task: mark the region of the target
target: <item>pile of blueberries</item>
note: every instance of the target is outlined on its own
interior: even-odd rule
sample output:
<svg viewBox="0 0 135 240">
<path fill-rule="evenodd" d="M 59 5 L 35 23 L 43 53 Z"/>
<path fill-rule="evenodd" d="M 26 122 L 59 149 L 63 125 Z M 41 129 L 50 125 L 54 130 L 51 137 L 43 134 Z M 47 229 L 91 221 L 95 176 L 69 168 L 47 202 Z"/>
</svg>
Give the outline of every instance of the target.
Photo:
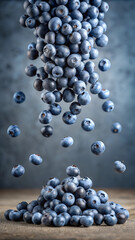
<svg viewBox="0 0 135 240">
<path fill-rule="evenodd" d="M 53 133 L 53 127 L 49 125 L 52 119 L 52 115 L 57 116 L 63 111 L 59 104 L 62 100 L 67 103 L 70 103 L 69 110 L 64 113 L 62 118 L 65 124 L 74 124 L 77 119 L 77 115 L 80 114 L 82 106 L 89 104 L 91 100 L 90 94 L 96 94 L 102 99 L 107 99 L 110 95 L 110 91 L 106 89 L 102 88 L 102 84 L 98 81 L 99 77 L 98 73 L 95 70 L 95 63 L 92 61 L 98 57 L 98 49 L 93 45 L 95 44 L 99 47 L 105 47 L 108 43 L 108 38 L 105 33 L 107 29 L 107 24 L 103 21 L 105 14 L 109 9 L 109 4 L 101 0 L 50 0 L 46 1 L 42 0 L 26 0 L 24 3 L 24 7 L 26 14 L 20 17 L 20 24 L 24 27 L 31 29 L 34 29 L 34 34 L 36 38 L 36 42 L 33 42 L 28 45 L 27 57 L 31 60 L 36 60 L 39 56 L 44 65 L 39 68 L 32 64 L 26 67 L 25 70 L 26 75 L 30 77 L 37 77 L 34 83 L 34 88 L 38 91 L 47 90 L 41 94 L 41 100 L 49 105 L 48 109 L 41 112 L 39 116 L 39 121 L 46 125 L 41 130 L 42 135 L 45 137 L 50 137 Z M 95 124 L 91 119 L 86 118 L 82 123 L 82 128 L 86 131 L 93 131 Z M 101 71 L 106 71 L 110 68 L 111 64 L 109 60 L 105 58 L 100 60 L 98 66 Z M 108 100 L 103 103 L 102 108 L 105 112 L 111 112 L 114 108 L 114 103 Z M 73 145 L 73 139 L 66 139 L 68 138 L 62 140 L 62 146 L 67 147 Z M 89 84 L 90 93 L 86 89 Z"/>
<path fill-rule="evenodd" d="M 96 192 L 92 187 L 92 180 L 88 177 L 80 178 L 80 170 L 74 165 L 67 167 L 66 172 L 68 177 L 61 181 L 57 178 L 52 178 L 48 181 L 46 186 L 43 187 L 39 196 L 36 201 L 35 199 L 28 204 L 25 200 L 17 205 L 17 210 L 10 209 L 6 211 L 4 215 L 7 220 L 16 221 L 22 221 L 33 224 L 48 226 L 54 226 L 58 227 L 67 226 L 79 226 L 88 227 L 94 225 L 92 224 L 99 225 L 103 223 L 107 225 L 112 226 L 116 224 L 124 224 L 129 217 L 129 212 L 120 205 L 110 201 L 108 201 L 108 194 L 102 190 Z"/>
</svg>

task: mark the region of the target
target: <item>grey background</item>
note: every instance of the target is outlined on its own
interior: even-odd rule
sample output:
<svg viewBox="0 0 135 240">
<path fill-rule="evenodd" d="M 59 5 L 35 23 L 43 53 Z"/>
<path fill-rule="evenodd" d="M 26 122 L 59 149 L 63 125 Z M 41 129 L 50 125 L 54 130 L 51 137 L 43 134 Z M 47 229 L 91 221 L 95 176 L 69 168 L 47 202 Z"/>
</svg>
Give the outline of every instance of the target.
<svg viewBox="0 0 135 240">
<path fill-rule="evenodd" d="M 29 78 L 24 74 L 24 67 L 31 63 L 27 58 L 26 53 L 28 44 L 34 40 L 32 31 L 22 28 L 17 21 L 24 12 L 22 5 L 22 1 L 0 1 L 0 94 L 0 100 L 1 104 L 0 111 L 0 188 L 30 188 L 40 187 L 45 184 L 48 178 L 55 176 L 61 179 L 65 177 L 65 169 L 68 165 L 75 164 L 80 167 L 82 176 L 89 176 L 93 179 L 94 187 L 112 187 L 131 188 L 135 187 L 135 123 L 134 119 L 135 113 L 135 102 L 134 98 L 135 90 L 135 1 L 109 1 L 110 5 L 110 10 L 106 15 L 105 21 L 109 24 L 107 34 L 109 37 L 109 43 L 106 48 L 101 49 L 97 63 L 101 58 L 105 57 L 110 59 L 112 63 L 112 69 L 105 73 L 100 73 L 100 80 L 105 88 L 110 89 L 111 93 L 110 99 L 114 101 L 115 105 L 115 110 L 111 113 L 106 113 L 102 111 L 101 106 L 103 101 L 92 95 L 92 102 L 87 106 L 83 108 L 82 113 L 78 117 L 77 123 L 71 126 L 65 125 L 61 119 L 62 115 L 53 118 L 52 125 L 54 128 L 54 135 L 48 139 L 44 138 L 40 133 L 41 124 L 38 121 L 39 112 L 48 107 L 40 99 L 40 93 L 33 89 L 33 82 L 34 78 Z M 93 155 L 90 150 L 91 144 L 97 140 L 103 140 L 106 146 L 106 150 L 104 154 L 98 157 Z M 96 127 L 94 131 L 90 133 L 84 132 L 80 126 L 82 121 L 85 117 L 89 117 L 95 121 Z M 21 164 L 25 167 L 26 171 L 25 175 L 19 179 L 15 179 L 10 173 L 14 164 Z M 12 124 L 18 124 L 22 132 L 20 136 L 13 139 L 6 134 L 7 127 Z M 115 173 L 113 167 L 114 160 L 119 160 L 124 161 L 127 167 L 127 171 L 122 175 Z M 42 166 L 34 166 L 28 162 L 28 156 L 33 153 L 40 154 L 44 160 Z M 14 91 L 22 90 L 26 95 L 26 100 L 23 104 L 19 105 L 13 102 L 12 98 Z M 65 149 L 60 146 L 60 140 L 67 135 L 74 137 L 74 144 L 71 148 Z M 111 133 L 110 129 L 113 122 L 120 121 L 124 129 L 122 133 L 117 135 Z M 62 103 L 63 111 L 68 110 L 68 104 Z M 34 62 L 38 66 L 44 65 L 39 60 Z"/>
</svg>

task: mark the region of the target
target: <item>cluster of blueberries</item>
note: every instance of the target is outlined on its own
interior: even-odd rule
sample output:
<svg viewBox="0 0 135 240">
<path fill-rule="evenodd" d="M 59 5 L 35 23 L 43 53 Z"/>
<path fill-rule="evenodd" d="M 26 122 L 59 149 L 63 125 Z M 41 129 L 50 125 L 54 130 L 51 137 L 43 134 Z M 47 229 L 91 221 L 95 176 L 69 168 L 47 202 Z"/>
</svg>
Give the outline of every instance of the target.
<svg viewBox="0 0 135 240">
<path fill-rule="evenodd" d="M 16 221 L 23 221 L 27 223 L 40 224 L 47 226 L 52 226 L 60 227 L 69 225 L 72 226 L 79 226 L 88 227 L 94 224 L 97 225 L 101 225 L 103 222 L 107 225 L 112 226 L 116 224 L 124 224 L 129 217 L 129 212 L 120 205 L 110 201 L 108 201 L 108 194 L 102 190 L 96 192 L 92 187 L 92 180 L 88 177 L 80 178 L 80 170 L 74 165 L 67 167 L 66 172 L 68 177 L 61 181 L 57 178 L 52 178 L 48 181 L 46 186 L 43 187 L 40 194 L 38 198 L 28 203 L 24 201 L 17 205 L 17 210 L 10 209 L 6 211 L 4 215 L 7 220 Z"/>
<path fill-rule="evenodd" d="M 93 94 L 98 94 L 99 98 L 106 99 L 110 96 L 109 90 L 102 88 L 102 84 L 98 81 L 99 75 L 95 71 L 95 64 L 92 60 L 98 58 L 98 50 L 94 46 L 94 42 L 99 47 L 105 47 L 108 42 L 108 38 L 105 33 L 107 29 L 107 24 L 103 21 L 105 14 L 109 9 L 109 4 L 101 0 L 51 0 L 47 1 L 37 0 L 26 0 L 24 3 L 24 7 L 26 14 L 20 17 L 20 24 L 24 27 L 34 29 L 34 34 L 36 37 L 36 42 L 29 43 L 28 48 L 27 55 L 30 60 L 34 60 L 40 57 L 44 64 L 44 66 L 39 68 L 31 64 L 25 68 L 25 73 L 30 77 L 36 76 L 37 78 L 34 82 L 34 88 L 38 91 L 47 90 L 41 94 L 41 100 L 49 105 L 48 110 L 42 111 L 39 116 L 39 121 L 45 125 L 41 130 L 42 135 L 45 137 L 50 137 L 53 133 L 53 127 L 49 125 L 52 120 L 52 115 L 57 116 L 63 111 L 59 104 L 62 100 L 69 104 L 70 102 L 69 110 L 64 113 L 62 118 L 65 124 L 75 124 L 77 116 L 81 111 L 82 106 L 89 104 L 91 100 L 91 97 L 88 91 L 85 90 L 90 83 L 90 92 Z M 93 131 L 95 124 L 91 119 L 86 118 L 82 123 L 82 128 L 86 131 Z M 101 71 L 106 71 L 110 68 L 111 64 L 108 59 L 103 59 L 99 61 L 98 66 Z M 108 100 L 103 103 L 102 108 L 105 112 L 111 112 L 114 108 L 114 103 Z M 71 137 L 62 140 L 62 146 L 67 147 L 73 145 L 73 140 Z"/>
</svg>

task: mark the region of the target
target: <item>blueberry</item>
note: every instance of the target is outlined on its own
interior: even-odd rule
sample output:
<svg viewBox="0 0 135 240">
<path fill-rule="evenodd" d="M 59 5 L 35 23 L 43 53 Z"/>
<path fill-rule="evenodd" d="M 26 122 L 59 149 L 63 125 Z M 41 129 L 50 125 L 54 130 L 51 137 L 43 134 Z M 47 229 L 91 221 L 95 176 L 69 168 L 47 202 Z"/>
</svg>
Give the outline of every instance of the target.
<svg viewBox="0 0 135 240">
<path fill-rule="evenodd" d="M 81 186 L 86 190 L 92 187 L 92 183 L 93 184 L 91 179 L 87 177 L 83 177 L 85 178 L 81 178 L 79 181 L 79 186 Z"/>
<path fill-rule="evenodd" d="M 83 40 L 80 45 L 80 50 L 82 54 L 86 54 L 90 52 L 91 48 L 89 41 L 85 40 Z"/>
<path fill-rule="evenodd" d="M 55 42 L 55 33 L 50 31 L 47 33 L 46 32 L 45 39 L 45 43 L 52 44 L 56 43 Z M 46 14 L 46 13 L 45 12 L 45 14 Z"/>
<path fill-rule="evenodd" d="M 38 201 L 36 200 L 34 200 L 30 202 L 27 206 L 28 213 L 29 211 L 31 213 L 32 212 L 34 207 L 38 205 Z"/>
<path fill-rule="evenodd" d="M 79 226 L 80 224 L 80 220 L 81 216 L 77 215 L 73 215 L 72 217 L 71 215 L 70 224 L 72 226 Z"/>
<path fill-rule="evenodd" d="M 89 7 L 87 11 L 87 15 L 92 19 L 94 19 L 98 17 L 99 11 L 97 7 L 93 6 Z"/>
<path fill-rule="evenodd" d="M 88 34 L 87 30 L 82 28 L 82 29 L 79 30 L 78 32 L 79 32 L 81 36 L 81 40 L 83 41 L 87 39 L 88 39 Z M 89 43 L 90 43 L 90 42 L 89 41 Z"/>
<path fill-rule="evenodd" d="M 90 53 L 90 59 L 96 59 L 97 58 L 99 53 L 97 49 L 93 47 L 92 46 Z"/>
<path fill-rule="evenodd" d="M 61 227 L 65 225 L 65 218 L 63 216 L 59 215 L 53 218 L 53 222 L 54 226 L 59 227 Z"/>
<path fill-rule="evenodd" d="M 36 49 L 36 43 L 34 42 L 30 42 L 32 43 L 28 44 L 28 49 L 27 47 L 28 50 L 35 49 Z"/>
<path fill-rule="evenodd" d="M 38 204 L 41 206 L 43 206 L 45 202 L 45 200 L 42 195 L 39 195 L 37 199 Z"/>
<path fill-rule="evenodd" d="M 115 161 L 114 163 L 114 167 L 115 171 L 117 171 L 119 173 L 124 173 L 126 171 L 126 167 L 125 164 L 119 161 Z"/>
<path fill-rule="evenodd" d="M 75 183 L 71 182 L 68 182 L 64 184 L 64 188 L 66 192 L 73 193 L 76 191 L 77 187 Z"/>
<path fill-rule="evenodd" d="M 101 141 L 98 141 L 94 142 L 91 146 L 91 150 L 94 154 L 98 155 L 102 154 L 105 150 L 105 146 L 103 142 Z"/>
<path fill-rule="evenodd" d="M 17 91 L 19 92 L 15 92 L 13 96 L 13 100 L 17 103 L 19 104 L 24 102 L 25 100 L 25 94 L 21 91 Z"/>
<path fill-rule="evenodd" d="M 106 203 L 108 200 L 108 194 L 102 190 L 101 190 L 97 192 L 97 195 L 100 199 L 101 203 Z"/>
<path fill-rule="evenodd" d="M 65 67 L 64 72 L 64 76 L 67 78 L 71 78 L 75 76 L 76 74 L 76 69 L 75 68 Z"/>
<path fill-rule="evenodd" d="M 94 221 L 96 225 L 101 225 L 103 222 L 104 218 L 102 214 L 99 213 L 94 216 Z"/>
<path fill-rule="evenodd" d="M 62 23 L 65 24 L 63 23 L 68 23 L 72 20 L 71 16 L 67 15 L 69 16 L 64 16 L 66 17 L 62 18 Z"/>
<path fill-rule="evenodd" d="M 42 24 L 40 24 L 36 29 L 36 36 L 37 36 L 44 39 L 46 34 L 48 31 L 48 24 L 46 23 Z"/>
<path fill-rule="evenodd" d="M 95 190 L 90 188 L 88 188 L 86 192 L 85 199 L 87 200 L 93 195 L 97 195 Z"/>
<path fill-rule="evenodd" d="M 106 225 L 112 226 L 116 224 L 117 223 L 117 219 L 116 216 L 113 216 L 108 214 L 104 216 L 104 221 Z"/>
<path fill-rule="evenodd" d="M 57 78 L 56 82 L 58 86 L 63 88 L 67 87 L 68 81 L 68 79 L 64 77 L 59 77 L 61 78 Z"/>
<path fill-rule="evenodd" d="M 43 197 L 44 195 L 45 200 L 52 200 L 56 198 L 57 196 L 57 190 L 54 188 L 50 186 L 48 186 L 48 187 L 45 191 Z"/>
<path fill-rule="evenodd" d="M 80 175 L 80 171 L 78 167 L 74 165 L 67 167 L 66 172 L 68 176 L 75 177 L 79 175 Z"/>
<path fill-rule="evenodd" d="M 43 209 L 41 206 L 38 205 L 34 207 L 32 211 L 32 215 L 33 214 L 37 212 L 42 213 Z"/>
<path fill-rule="evenodd" d="M 46 110 L 45 110 L 41 112 L 39 116 L 39 121 L 43 124 L 47 124 L 51 122 L 52 120 L 52 115 L 50 111 Z"/>
<path fill-rule="evenodd" d="M 88 209 L 84 211 L 83 210 L 83 215 L 87 216 L 91 216 L 93 219 L 94 217 L 98 212 L 96 209 Z"/>
<path fill-rule="evenodd" d="M 35 224 L 40 225 L 41 223 L 42 214 L 38 212 L 37 212 L 33 214 L 32 219 L 33 224 Z"/>
<path fill-rule="evenodd" d="M 78 75 L 78 79 L 81 80 L 87 85 L 88 82 L 90 78 L 90 76 L 89 72 L 88 72 L 84 70 L 83 70 L 79 72 Z"/>
<path fill-rule="evenodd" d="M 43 81 L 42 85 L 45 90 L 50 91 L 54 91 L 56 88 L 56 84 L 55 80 L 54 80 L 51 78 L 47 78 Z"/>
<path fill-rule="evenodd" d="M 95 67 L 95 63 L 91 61 L 87 61 L 89 62 L 86 62 L 85 66 L 85 70 L 88 72 L 89 72 L 91 78 L 91 75 L 94 71 Z"/>
<path fill-rule="evenodd" d="M 49 213 L 45 213 L 42 217 L 41 220 L 41 224 L 46 226 L 50 226 L 52 223 L 53 218 Z"/>
<path fill-rule="evenodd" d="M 59 30 L 62 24 L 62 23 L 61 19 L 57 17 L 53 17 L 53 19 L 52 17 L 48 24 L 48 29 L 49 27 L 50 31 L 54 31 L 55 32 Z"/>
<path fill-rule="evenodd" d="M 82 128 L 86 131 L 92 131 L 95 127 L 95 123 L 90 119 L 89 118 L 85 118 L 82 122 L 81 127 L 82 125 Z"/>
<path fill-rule="evenodd" d="M 36 26 L 36 22 L 34 18 L 30 17 L 28 17 L 25 22 L 26 26 L 27 27 L 31 29 L 35 27 Z"/>
<path fill-rule="evenodd" d="M 6 210 L 4 213 L 4 217 L 7 219 L 5 220 L 10 220 L 9 215 L 11 211 L 14 211 L 11 209 Z"/>
<path fill-rule="evenodd" d="M 42 93 L 41 96 L 42 101 L 48 104 L 53 104 L 55 101 L 55 95 L 51 92 L 44 92 L 46 93 Z"/>
<path fill-rule="evenodd" d="M 70 24 L 71 26 L 74 31 L 79 31 L 81 28 L 82 27 L 81 22 L 76 19 L 72 20 L 71 19 Z"/>
<path fill-rule="evenodd" d="M 125 223 L 127 219 L 125 214 L 123 213 L 119 213 L 116 215 L 117 219 L 117 224 L 124 224 Z"/>
<path fill-rule="evenodd" d="M 33 84 L 33 87 L 38 91 L 42 91 L 43 90 L 42 81 L 43 80 L 37 79 L 36 79 Z"/>
<path fill-rule="evenodd" d="M 111 212 L 112 210 L 110 205 L 108 204 L 100 204 L 98 208 L 99 213 L 103 214 L 104 215 L 111 214 Z M 101 197 L 100 200 L 101 202 Z"/>
<path fill-rule="evenodd" d="M 21 220 L 21 216 L 20 211 L 16 211 L 12 210 L 9 212 L 9 220 L 14 221 L 20 221 Z"/>
<path fill-rule="evenodd" d="M 30 17 L 34 18 L 38 16 L 39 16 L 40 12 L 38 8 L 35 4 L 31 5 L 31 4 L 26 8 L 26 12 Z"/>
<path fill-rule="evenodd" d="M 67 212 L 67 206 L 65 204 L 61 203 L 57 205 L 56 205 L 54 209 L 54 211 L 58 214 L 59 214 L 63 212 Z"/>
<path fill-rule="evenodd" d="M 35 66 L 31 64 L 32 65 L 30 65 L 25 68 L 25 72 L 27 76 L 32 77 L 36 75 L 37 68 L 35 67 L 37 66 Z"/>
<path fill-rule="evenodd" d="M 55 206 L 58 206 L 56 205 L 60 204 L 60 200 L 56 199 L 53 199 L 50 203 L 50 208 L 54 210 Z M 57 185 L 57 189 L 56 187 L 58 194 L 59 196 L 58 187 L 61 185 Z"/>
<path fill-rule="evenodd" d="M 107 89 L 102 89 L 98 95 L 99 98 L 102 99 L 107 99 L 110 95 L 110 91 Z"/>
<path fill-rule="evenodd" d="M 73 31 L 69 37 L 70 42 L 73 44 L 78 44 L 80 42 L 81 38 L 81 34 L 78 32 L 74 31 L 74 33 Z"/>
<path fill-rule="evenodd" d="M 41 128 L 41 133 L 44 137 L 48 137 L 52 136 L 53 132 L 53 128 L 49 125 L 46 125 L 48 126 L 43 126 L 45 127 Z"/>
<path fill-rule="evenodd" d="M 114 110 L 114 103 L 112 101 L 108 100 L 109 101 L 105 101 L 102 106 L 102 109 L 106 112 L 110 112 Z"/>
<path fill-rule="evenodd" d="M 69 207 L 73 205 L 75 202 L 75 198 L 73 194 L 71 193 L 64 193 L 63 198 L 62 196 L 62 201 L 65 205 Z M 70 214 L 70 213 L 69 212 L 69 214 Z"/>
<path fill-rule="evenodd" d="M 71 125 L 69 124 L 74 124 L 76 121 L 77 120 L 77 116 L 72 114 L 72 113 L 68 111 L 63 114 L 63 119 L 64 123 L 68 124 Z"/>
<path fill-rule="evenodd" d="M 81 208 L 81 210 L 87 209 L 86 208 L 86 201 L 85 200 L 81 198 L 77 198 L 75 204 Z"/>
<path fill-rule="evenodd" d="M 79 80 L 80 81 L 76 81 L 73 85 L 73 89 L 75 93 L 79 95 L 80 94 L 81 94 L 85 91 L 86 87 L 85 83 L 83 81 Z"/>
<path fill-rule="evenodd" d="M 31 213 L 27 211 L 27 212 L 24 213 L 23 217 L 23 221 L 27 223 L 32 223 L 32 213 Z"/>
<path fill-rule="evenodd" d="M 99 12 L 98 18 L 99 20 L 103 20 L 105 15 L 103 12 Z"/>
<path fill-rule="evenodd" d="M 92 31 L 90 35 L 93 36 L 92 33 L 93 35 L 93 31 L 97 26 L 99 21 L 96 17 L 95 19 L 89 19 L 88 21 L 91 25 L 93 30 Z M 99 33 L 98 32 L 98 34 L 99 34 Z"/>
<path fill-rule="evenodd" d="M 70 50 L 68 46 L 64 45 L 61 45 L 57 47 L 57 56 L 61 57 L 59 58 L 64 58 L 69 56 L 70 54 Z"/>
<path fill-rule="evenodd" d="M 94 85 L 93 83 L 92 86 L 90 88 L 90 92 L 93 94 L 99 94 L 102 89 L 102 87 L 101 83 L 97 81 Z"/>
<path fill-rule="evenodd" d="M 102 2 L 102 0 L 90 0 L 90 4 L 96 6 L 96 7 L 100 7 L 100 6 Z"/>
<path fill-rule="evenodd" d="M 62 100 L 62 93 L 59 91 L 55 90 L 53 93 L 55 97 L 55 102 L 61 102 Z M 57 106 L 57 111 L 59 107 L 59 113 L 60 111 L 60 107 Z M 55 106 L 56 106 L 56 105 L 55 104 Z M 59 106 L 60 106 L 60 105 L 59 104 Z"/>
<path fill-rule="evenodd" d="M 58 194 L 58 198 L 59 196 L 61 198 L 65 193 L 63 185 L 58 185 L 56 188 Z"/>
<path fill-rule="evenodd" d="M 120 123 L 118 122 L 116 122 L 112 124 L 112 128 L 111 129 L 113 133 L 120 133 L 122 131 L 122 127 Z"/>
<path fill-rule="evenodd" d="M 56 32 L 55 43 L 59 45 L 65 44 L 66 41 L 65 36 L 64 37 L 61 33 L 58 32 L 57 34 Z M 60 51 L 61 51 L 61 50 L 60 49 Z"/>
<path fill-rule="evenodd" d="M 22 27 L 26 27 L 26 21 L 28 17 L 28 15 L 22 15 L 19 20 L 19 22 Z"/>
<path fill-rule="evenodd" d="M 126 217 L 127 220 L 129 217 L 129 211 L 127 209 L 123 209 L 125 208 L 118 206 L 120 207 L 116 207 L 115 212 L 116 214 L 120 213 L 124 213 Z"/>
<path fill-rule="evenodd" d="M 70 106 L 70 110 L 72 114 L 77 115 L 81 112 L 81 105 L 77 102 L 73 102 Z"/>
<path fill-rule="evenodd" d="M 20 135 L 21 132 L 18 126 L 16 125 L 10 125 L 7 130 L 7 134 L 12 137 L 16 137 Z"/>
<path fill-rule="evenodd" d="M 109 60 L 107 59 L 103 59 L 99 62 L 98 66 L 100 70 L 104 72 L 105 71 L 109 70 L 111 66 L 111 64 Z"/>
<path fill-rule="evenodd" d="M 68 88 L 66 88 L 65 90 L 64 88 L 63 95 L 63 100 L 66 102 L 72 102 L 74 100 L 75 96 L 75 95 L 74 91 Z"/>
<path fill-rule="evenodd" d="M 42 80 L 44 80 L 47 76 L 46 72 L 45 72 L 43 67 L 42 67 L 38 68 L 38 69 L 36 73 L 37 77 L 41 79 Z"/>
<path fill-rule="evenodd" d="M 78 0 L 71 0 L 69 1 L 68 2 L 68 7 L 70 11 L 72 11 L 78 9 L 80 6 L 80 1 Z"/>
<path fill-rule="evenodd" d="M 103 34 L 103 28 L 100 26 L 95 27 L 93 30 L 92 28 L 91 35 L 92 36 L 96 38 L 100 38 Z"/>
<path fill-rule="evenodd" d="M 91 195 L 91 196 L 87 201 L 87 206 L 90 208 L 94 209 L 98 209 L 100 205 L 100 201 L 99 197 L 95 195 Z"/>
<path fill-rule="evenodd" d="M 29 161 L 30 162 L 35 165 L 40 165 L 42 162 L 43 161 L 41 157 L 40 156 L 36 154 L 32 154 L 31 156 L 30 154 Z"/>
<path fill-rule="evenodd" d="M 53 77 L 58 78 L 63 76 L 63 71 L 62 67 L 58 66 L 56 66 L 52 69 L 52 73 Z"/>
<path fill-rule="evenodd" d="M 73 10 L 71 13 L 71 18 L 74 19 L 75 19 L 81 22 L 83 20 L 83 16 L 81 12 L 78 10 Z"/>
<path fill-rule="evenodd" d="M 86 105 L 90 103 L 91 99 L 91 98 L 90 94 L 86 91 L 82 92 L 84 93 L 78 95 L 77 99 L 80 105 Z"/>
<path fill-rule="evenodd" d="M 59 5 L 58 8 L 57 6 L 55 12 L 57 17 L 62 18 L 68 15 L 68 8 L 67 7 L 63 5 Z"/>
<path fill-rule="evenodd" d="M 87 10 L 89 6 L 88 5 L 85 1 L 83 1 L 80 3 L 80 7 L 79 10 L 82 14 L 86 13 Z"/>
<path fill-rule="evenodd" d="M 72 137 L 64 137 L 61 141 L 61 146 L 63 146 L 65 148 L 72 146 L 74 141 Z"/>
<path fill-rule="evenodd" d="M 18 211 L 22 210 L 23 209 L 27 209 L 27 207 L 28 203 L 25 201 L 21 201 L 23 202 L 18 203 L 16 207 Z"/>
<path fill-rule="evenodd" d="M 51 44 L 46 44 L 43 50 L 44 51 L 44 55 L 49 58 L 50 58 L 56 55 L 56 51 L 55 47 Z"/>
<path fill-rule="evenodd" d="M 103 1 L 101 4 L 100 9 L 99 7 L 100 12 L 106 13 L 109 9 L 109 7 L 108 3 Z"/>
<path fill-rule="evenodd" d="M 94 47 L 94 38 L 92 37 L 88 37 L 88 41 L 89 41 L 92 48 Z"/>
<path fill-rule="evenodd" d="M 66 59 L 64 58 L 55 57 L 54 61 L 56 65 L 57 65 L 63 68 L 64 66 L 65 68 L 66 63 Z"/>
<path fill-rule="evenodd" d="M 67 59 L 67 63 L 69 67 L 74 68 L 76 68 L 80 65 L 81 61 L 81 55 L 77 54 L 71 54 Z"/>
<path fill-rule="evenodd" d="M 90 23 L 85 21 L 83 21 L 82 24 L 82 28 L 86 30 L 88 34 L 90 33 L 92 28 Z"/>
<path fill-rule="evenodd" d="M 115 210 L 116 206 L 116 204 L 115 203 L 111 201 L 112 202 L 108 202 L 112 209 L 113 210 Z"/>
<path fill-rule="evenodd" d="M 72 53 L 78 53 L 79 51 L 79 44 L 75 43 L 77 44 L 70 44 L 69 46 L 71 54 Z"/>
<path fill-rule="evenodd" d="M 39 1 L 40 3 L 38 5 L 38 9 L 39 7 L 40 11 L 45 12 L 49 12 L 50 10 L 50 6 L 47 2 L 43 2 Z"/>
<path fill-rule="evenodd" d="M 96 85 L 96 81 L 97 82 L 99 78 L 99 74 L 95 72 L 92 72 L 90 75 L 89 82 L 94 85 L 95 83 Z"/>
<path fill-rule="evenodd" d="M 107 26 L 105 22 L 101 20 L 99 20 L 98 25 L 101 26 L 102 26 L 104 34 L 107 30 Z M 107 37 L 106 34 L 105 36 Z"/>
<path fill-rule="evenodd" d="M 25 171 L 25 168 L 21 165 L 15 165 L 12 169 L 11 174 L 15 177 L 19 177 L 23 175 L 24 175 Z"/>
<path fill-rule="evenodd" d="M 74 76 L 69 79 L 68 80 L 68 86 L 69 88 L 73 88 L 73 84 L 78 81 L 78 78 L 75 76 Z"/>
<path fill-rule="evenodd" d="M 71 217 L 67 212 L 63 212 L 59 214 L 59 216 L 63 216 L 65 219 L 65 225 L 68 225 L 69 221 L 70 221 Z"/>
<path fill-rule="evenodd" d="M 69 212 L 69 213 L 71 216 L 76 215 L 82 215 L 82 212 L 80 207 L 76 205 L 74 205 L 70 207 Z"/>
<path fill-rule="evenodd" d="M 62 34 L 66 36 L 67 35 L 71 34 L 73 30 L 70 24 L 66 23 L 65 22 L 62 26 L 61 31 Z"/>
<path fill-rule="evenodd" d="M 90 216 L 81 216 L 80 221 L 81 226 L 86 227 L 92 226 L 94 222 L 92 217 Z"/>
<path fill-rule="evenodd" d="M 40 23 L 43 24 L 48 23 L 50 21 L 51 17 L 50 13 L 46 12 L 43 12 L 41 15 L 41 17 L 40 15 L 38 19 Z"/>
<path fill-rule="evenodd" d="M 50 105 L 49 110 L 53 116 L 54 114 L 55 116 L 60 114 L 62 110 L 61 106 L 59 104 L 55 103 L 54 103 Z"/>
<path fill-rule="evenodd" d="M 80 186 L 79 186 L 75 192 L 75 194 L 74 192 L 75 198 L 84 198 L 86 194 L 86 192 L 84 188 Z"/>
</svg>

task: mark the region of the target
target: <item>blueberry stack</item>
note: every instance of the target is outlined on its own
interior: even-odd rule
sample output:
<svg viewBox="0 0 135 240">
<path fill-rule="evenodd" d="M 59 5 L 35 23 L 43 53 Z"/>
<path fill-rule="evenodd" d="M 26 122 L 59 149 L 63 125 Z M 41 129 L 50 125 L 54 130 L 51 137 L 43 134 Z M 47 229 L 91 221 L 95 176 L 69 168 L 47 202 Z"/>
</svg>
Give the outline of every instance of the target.
<svg viewBox="0 0 135 240">
<path fill-rule="evenodd" d="M 23 221 L 27 223 L 42 225 L 47 226 L 54 226 L 58 227 L 67 226 L 78 226 L 88 227 L 94 225 L 92 224 L 99 225 L 103 223 L 107 225 L 112 226 L 116 224 L 124 224 L 129 217 L 129 212 L 120 205 L 113 202 L 108 201 L 108 194 L 101 190 L 96 192 L 92 187 L 92 180 L 88 177 L 81 178 L 79 168 L 74 165 L 67 167 L 66 172 L 68 177 L 61 181 L 57 178 L 52 178 L 48 181 L 46 186 L 43 187 L 40 194 L 38 198 L 28 203 L 24 201 L 17 205 L 17 210 L 10 209 L 6 211 L 4 215 L 7 220 L 16 221 Z"/>
<path fill-rule="evenodd" d="M 20 24 L 24 27 L 35 29 L 34 34 L 36 38 L 36 42 L 33 42 L 28 45 L 27 55 L 30 60 L 34 60 L 39 57 L 44 64 L 39 68 L 31 64 L 25 68 L 26 75 L 30 77 L 36 76 L 36 80 L 34 82 L 34 88 L 38 91 L 46 90 L 41 94 L 41 100 L 49 105 L 48 109 L 41 112 L 39 116 L 39 121 L 45 125 L 41 130 L 42 135 L 45 137 L 50 137 L 53 133 L 53 127 L 49 125 L 52 119 L 52 115 L 56 116 L 60 114 L 62 110 L 61 106 L 59 104 L 62 100 L 67 103 L 70 103 L 69 109 L 64 113 L 62 118 L 65 124 L 73 124 L 77 121 L 77 116 L 81 111 L 82 106 L 84 106 L 90 103 L 91 99 L 90 93 L 98 95 L 100 99 L 107 99 L 110 94 L 109 90 L 102 88 L 102 84 L 98 81 L 99 75 L 95 71 L 95 63 L 92 61 L 98 57 L 98 49 L 94 46 L 105 47 L 108 42 L 108 38 L 106 34 L 107 26 L 103 20 L 106 12 L 109 10 L 109 4 L 101 0 L 53 0 L 45 1 L 26 0 L 24 3 L 24 7 L 26 14 L 20 17 Z M 100 60 L 98 66 L 101 71 L 106 71 L 110 68 L 111 64 L 107 58 Z M 102 109 L 106 112 L 111 112 L 114 108 L 114 102 L 106 100 L 102 106 Z M 87 131 L 88 128 L 83 125 L 83 129 Z"/>
</svg>

